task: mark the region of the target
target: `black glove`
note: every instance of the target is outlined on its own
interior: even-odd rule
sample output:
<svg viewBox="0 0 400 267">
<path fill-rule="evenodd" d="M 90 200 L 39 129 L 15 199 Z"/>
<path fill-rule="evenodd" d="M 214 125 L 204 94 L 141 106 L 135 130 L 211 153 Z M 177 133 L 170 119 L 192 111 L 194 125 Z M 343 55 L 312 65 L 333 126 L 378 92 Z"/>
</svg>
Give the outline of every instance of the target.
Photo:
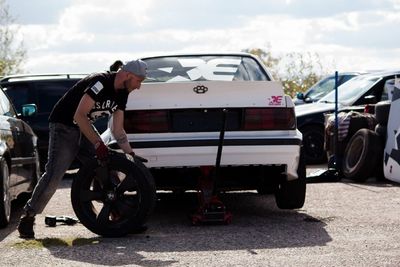
<svg viewBox="0 0 400 267">
<path fill-rule="evenodd" d="M 101 141 L 99 141 L 95 144 L 95 148 L 97 159 L 101 161 L 106 161 L 108 158 L 108 151 L 109 153 L 108 147 Z"/>
<path fill-rule="evenodd" d="M 134 158 L 132 159 L 137 160 L 144 163 L 148 162 L 148 160 L 135 154 L 134 152 L 130 152 L 132 153 L 128 153 Z"/>
</svg>

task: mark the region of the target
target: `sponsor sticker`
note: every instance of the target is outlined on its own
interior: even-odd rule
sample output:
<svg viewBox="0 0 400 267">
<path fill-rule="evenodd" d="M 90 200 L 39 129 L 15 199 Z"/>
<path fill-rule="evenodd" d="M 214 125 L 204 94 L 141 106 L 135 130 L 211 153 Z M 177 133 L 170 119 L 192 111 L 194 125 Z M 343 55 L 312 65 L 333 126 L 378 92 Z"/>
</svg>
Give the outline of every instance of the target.
<svg viewBox="0 0 400 267">
<path fill-rule="evenodd" d="M 91 88 L 91 89 L 96 95 L 104 88 L 101 82 L 99 81 L 97 81 Z"/>
<path fill-rule="evenodd" d="M 275 106 L 279 106 L 282 105 L 283 96 L 279 95 L 281 96 L 271 96 L 269 99 L 268 97 L 269 105 Z"/>
</svg>

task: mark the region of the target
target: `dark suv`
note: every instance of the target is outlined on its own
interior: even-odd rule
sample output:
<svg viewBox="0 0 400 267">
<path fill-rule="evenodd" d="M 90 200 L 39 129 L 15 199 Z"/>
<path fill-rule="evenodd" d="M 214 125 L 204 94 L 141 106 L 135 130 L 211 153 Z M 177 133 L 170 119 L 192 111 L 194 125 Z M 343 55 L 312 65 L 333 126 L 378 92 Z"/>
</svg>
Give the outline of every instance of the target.
<svg viewBox="0 0 400 267">
<path fill-rule="evenodd" d="M 81 79 L 87 75 L 83 74 L 41 74 L 39 75 L 17 75 L 4 77 L 0 81 L 0 85 L 11 99 L 18 113 L 21 114 L 23 105 L 28 104 L 36 104 L 37 108 L 37 114 L 25 120 L 32 128 L 38 137 L 38 146 L 42 171 L 47 160 L 49 132 L 48 123 L 48 118 L 53 107 L 58 100 L 63 96 L 65 92 Z M 100 132 L 106 128 L 106 122 L 102 121 L 97 123 L 96 126 Z"/>
</svg>

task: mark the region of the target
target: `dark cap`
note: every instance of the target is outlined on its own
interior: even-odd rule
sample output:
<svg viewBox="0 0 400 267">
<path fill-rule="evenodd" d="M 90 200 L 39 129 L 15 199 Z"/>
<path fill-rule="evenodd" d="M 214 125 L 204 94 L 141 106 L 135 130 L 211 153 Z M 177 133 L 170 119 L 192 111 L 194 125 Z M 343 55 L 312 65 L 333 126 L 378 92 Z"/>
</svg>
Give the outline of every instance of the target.
<svg viewBox="0 0 400 267">
<path fill-rule="evenodd" d="M 125 71 L 135 74 L 137 76 L 142 77 L 146 77 L 147 71 L 147 64 L 143 61 L 139 59 L 137 60 L 133 60 L 128 62 L 122 66 L 122 70 Z"/>
</svg>

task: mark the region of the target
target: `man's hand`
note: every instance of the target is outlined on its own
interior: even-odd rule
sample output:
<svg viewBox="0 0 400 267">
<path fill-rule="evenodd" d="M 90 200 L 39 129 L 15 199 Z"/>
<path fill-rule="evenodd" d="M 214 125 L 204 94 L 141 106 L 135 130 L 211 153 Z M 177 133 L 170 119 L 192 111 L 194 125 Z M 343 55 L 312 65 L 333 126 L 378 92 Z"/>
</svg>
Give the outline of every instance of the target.
<svg viewBox="0 0 400 267">
<path fill-rule="evenodd" d="M 148 163 L 148 160 L 135 154 L 134 152 L 130 152 L 132 153 L 128 153 L 133 157 L 134 160 L 138 160 L 138 161 L 146 163 L 147 161 Z"/>
<path fill-rule="evenodd" d="M 97 159 L 101 161 L 106 161 L 108 158 L 108 153 L 109 151 L 107 146 L 101 141 L 97 141 L 95 145 L 94 145 L 95 147 Z"/>
</svg>

